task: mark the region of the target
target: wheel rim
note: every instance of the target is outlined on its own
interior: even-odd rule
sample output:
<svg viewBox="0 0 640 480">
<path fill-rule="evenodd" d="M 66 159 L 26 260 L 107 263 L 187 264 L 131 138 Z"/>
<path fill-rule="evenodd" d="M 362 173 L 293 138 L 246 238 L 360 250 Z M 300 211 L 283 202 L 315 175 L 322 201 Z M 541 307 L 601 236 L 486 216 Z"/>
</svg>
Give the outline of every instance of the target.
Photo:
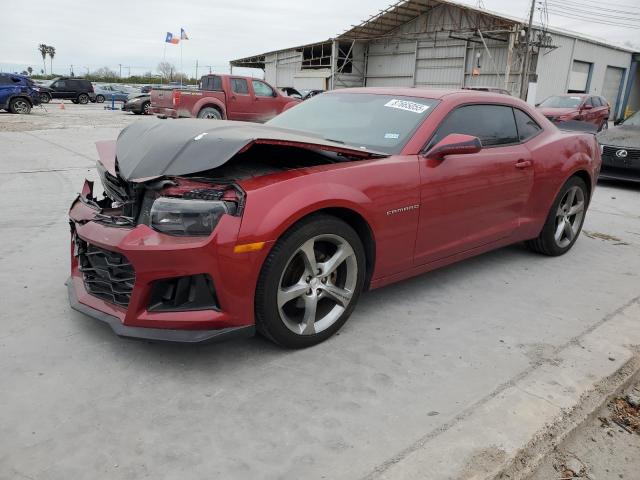
<svg viewBox="0 0 640 480">
<path fill-rule="evenodd" d="M 17 113 L 22 114 L 27 113 L 29 109 L 29 106 L 26 101 L 22 100 L 16 100 L 14 104 L 14 108 Z"/>
<path fill-rule="evenodd" d="M 569 189 L 563 197 L 558 207 L 556 214 L 556 228 L 554 237 L 557 245 L 563 249 L 572 243 L 579 232 L 584 218 L 585 208 L 585 199 L 583 190 L 578 186 L 574 186 Z"/>
<path fill-rule="evenodd" d="M 145 114 L 149 114 L 150 108 L 150 104 L 148 103 L 147 102 L 144 106 L 143 110 Z"/>
<path fill-rule="evenodd" d="M 216 111 L 208 111 L 204 114 L 203 118 L 208 119 L 220 119 L 220 116 L 218 112 Z"/>
<path fill-rule="evenodd" d="M 322 332 L 338 321 L 351 302 L 357 284 L 358 272 L 357 260 L 353 248 L 345 239 L 337 235 L 327 234 L 314 237 L 302 244 L 289 259 L 278 284 L 277 303 L 280 316 L 287 328 L 298 335 L 312 335 Z"/>
<path fill-rule="evenodd" d="M 86 104 L 88 101 L 88 97 L 84 95 L 81 95 L 79 98 L 79 102 L 82 104 Z"/>
<path fill-rule="evenodd" d="M 602 127 L 602 130 L 607 130 L 608 128 L 608 123 L 609 122 L 605 121 Z"/>
</svg>

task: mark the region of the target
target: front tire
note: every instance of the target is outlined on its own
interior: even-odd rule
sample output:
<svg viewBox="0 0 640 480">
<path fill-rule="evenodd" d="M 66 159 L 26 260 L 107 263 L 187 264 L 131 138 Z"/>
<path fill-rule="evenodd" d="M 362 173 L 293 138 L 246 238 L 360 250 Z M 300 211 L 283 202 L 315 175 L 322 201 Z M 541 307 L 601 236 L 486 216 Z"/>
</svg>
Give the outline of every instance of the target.
<svg viewBox="0 0 640 480">
<path fill-rule="evenodd" d="M 354 229 L 340 219 L 326 215 L 313 215 L 295 225 L 275 245 L 264 263 L 256 290 L 256 327 L 259 333 L 280 345 L 289 348 L 305 348 L 322 342 L 338 331 L 347 320 L 355 307 L 364 284 L 366 264 L 363 244 Z"/>
<path fill-rule="evenodd" d="M 148 102 L 144 102 L 141 107 L 141 113 L 145 115 L 149 115 L 151 114 L 150 105 L 150 101 L 146 101 Z"/>
<path fill-rule="evenodd" d="M 40 99 L 41 103 L 45 103 L 46 104 L 50 103 L 51 99 L 51 95 L 49 93 L 43 92 L 44 93 L 40 93 Z"/>
<path fill-rule="evenodd" d="M 540 235 L 535 239 L 526 242 L 527 246 L 533 251 L 550 256 L 559 256 L 564 254 L 572 248 L 581 232 L 589 202 L 588 191 L 585 183 L 580 177 L 572 177 L 563 186 L 552 206 Z"/>
<path fill-rule="evenodd" d="M 96 102 L 99 103 L 103 103 L 105 101 L 105 97 L 102 95 L 100 94 L 96 96 Z"/>
<path fill-rule="evenodd" d="M 18 98 L 13 98 L 10 102 L 9 107 L 9 111 L 14 114 L 29 114 L 31 110 L 31 105 L 28 101 L 21 97 L 16 97 Z"/>
<path fill-rule="evenodd" d="M 198 114 L 198 118 L 205 119 L 211 119 L 220 120 L 222 119 L 222 115 L 220 111 L 216 108 L 212 107 L 206 107 L 202 109 L 201 109 Z"/>
<path fill-rule="evenodd" d="M 79 95 L 77 100 L 78 100 L 79 103 L 84 105 L 88 103 L 90 99 L 88 95 L 83 93 Z"/>
</svg>

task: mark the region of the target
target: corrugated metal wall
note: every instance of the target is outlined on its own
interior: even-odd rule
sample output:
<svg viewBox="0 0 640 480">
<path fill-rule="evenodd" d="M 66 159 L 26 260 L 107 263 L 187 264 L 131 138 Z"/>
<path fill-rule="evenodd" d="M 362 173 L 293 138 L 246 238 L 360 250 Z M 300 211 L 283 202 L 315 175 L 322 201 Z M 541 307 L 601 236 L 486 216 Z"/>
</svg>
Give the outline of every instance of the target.
<svg viewBox="0 0 640 480">
<path fill-rule="evenodd" d="M 291 87 L 294 85 L 294 77 L 296 73 L 300 71 L 302 60 L 302 53 L 298 52 L 295 49 L 276 52 L 265 56 L 265 80 L 278 88 Z"/>
<path fill-rule="evenodd" d="M 631 63 L 632 57 L 631 53 L 600 45 L 566 35 L 551 33 L 553 42 L 558 48 L 545 54 L 540 55 L 537 68 L 538 80 L 538 85 L 536 101 L 539 102 L 551 95 L 566 93 L 569 85 L 570 74 L 573 61 L 587 62 L 593 64 L 589 84 L 589 93 L 600 95 L 604 95 L 606 67 L 615 67 L 624 69 L 625 85 Z M 613 106 L 616 99 L 608 99 Z"/>
</svg>

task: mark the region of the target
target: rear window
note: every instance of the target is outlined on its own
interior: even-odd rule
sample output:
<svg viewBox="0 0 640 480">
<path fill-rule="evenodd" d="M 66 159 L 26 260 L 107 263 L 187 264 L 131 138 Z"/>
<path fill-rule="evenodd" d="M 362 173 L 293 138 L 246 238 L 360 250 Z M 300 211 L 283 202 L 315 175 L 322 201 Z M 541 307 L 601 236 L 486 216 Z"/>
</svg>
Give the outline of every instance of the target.
<svg viewBox="0 0 640 480">
<path fill-rule="evenodd" d="M 231 83 L 232 90 L 234 93 L 243 94 L 247 94 L 249 93 L 248 84 L 246 80 L 247 79 L 234 78 L 230 79 Z"/>
<path fill-rule="evenodd" d="M 215 91 L 222 91 L 222 84 L 221 77 L 217 76 L 209 76 L 205 78 L 202 87 L 204 90 Z"/>
</svg>

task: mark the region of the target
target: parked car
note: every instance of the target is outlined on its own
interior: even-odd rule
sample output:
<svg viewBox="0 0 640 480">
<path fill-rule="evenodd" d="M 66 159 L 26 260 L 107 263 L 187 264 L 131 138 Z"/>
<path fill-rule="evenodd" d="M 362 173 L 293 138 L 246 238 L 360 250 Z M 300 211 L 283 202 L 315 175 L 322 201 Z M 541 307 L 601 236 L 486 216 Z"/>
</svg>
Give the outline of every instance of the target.
<svg viewBox="0 0 640 480">
<path fill-rule="evenodd" d="M 511 93 L 507 90 L 494 87 L 470 86 L 472 87 L 463 87 L 465 90 L 482 91 L 507 95 L 511 95 Z"/>
<path fill-rule="evenodd" d="M 0 108 L 15 114 L 27 114 L 31 112 L 32 107 L 40 104 L 40 98 L 39 89 L 29 77 L 16 74 L 0 73 Z"/>
<path fill-rule="evenodd" d="M 150 106 L 151 102 L 150 98 L 150 94 L 146 93 L 139 94 L 134 94 L 130 95 L 127 101 L 123 103 L 122 110 L 132 112 L 139 115 L 142 114 L 147 115 L 151 114 Z"/>
<path fill-rule="evenodd" d="M 70 100 L 74 103 L 86 104 L 91 101 L 95 101 L 95 95 L 93 87 L 90 81 L 80 78 L 58 77 L 53 80 L 49 87 L 49 91 L 51 98 L 56 99 Z"/>
<path fill-rule="evenodd" d="M 567 121 L 581 121 L 590 123 L 595 125 L 599 131 L 608 128 L 608 119 L 610 115 L 610 104 L 602 97 L 594 95 L 580 94 L 568 94 L 564 95 L 557 95 L 549 97 L 536 106 L 552 122 L 558 124 Z"/>
<path fill-rule="evenodd" d="M 94 90 L 95 92 L 95 101 L 98 103 L 103 103 L 105 100 L 110 102 L 112 98 L 116 101 L 123 102 L 127 101 L 131 91 L 128 91 L 122 87 L 110 85 L 97 85 Z"/>
<path fill-rule="evenodd" d="M 600 148 L 594 134 L 561 132 L 536 110 L 517 98 L 484 92 L 385 88 L 361 88 L 328 92 L 288 110 L 263 125 L 229 121 L 203 122 L 199 120 L 134 122 L 120 133 L 117 141 L 98 143 L 98 169 L 107 197 L 96 197 L 88 180 L 71 207 L 71 277 L 68 283 L 71 307 L 109 324 L 118 335 L 159 340 L 195 342 L 258 332 L 285 347 L 306 347 L 327 339 L 346 322 L 363 290 L 377 288 L 511 243 L 526 241 L 530 249 L 552 257 L 568 252 L 578 239 L 600 168 Z"/>
<path fill-rule="evenodd" d="M 602 156 L 603 162 L 600 177 L 607 179 L 614 179 L 640 182 L 640 110 L 622 122 L 605 132 L 600 133 L 598 138 L 603 150 Z"/>
<path fill-rule="evenodd" d="M 303 95 L 302 100 L 307 100 L 317 95 L 321 94 L 325 92 L 325 90 L 316 89 L 314 90 L 304 90 L 302 91 Z"/>
<path fill-rule="evenodd" d="M 193 117 L 209 119 L 224 119 L 263 122 L 282 112 L 286 108 L 294 105 L 300 101 L 284 95 L 266 82 L 255 78 L 226 75 L 207 75 L 202 77 L 199 90 L 187 89 L 155 89 L 151 91 L 151 111 L 160 116 L 173 118 L 184 117 Z"/>
<path fill-rule="evenodd" d="M 292 87 L 284 87 L 280 89 L 286 96 L 287 96 L 299 99 L 302 99 L 303 95 L 296 89 Z"/>
</svg>

